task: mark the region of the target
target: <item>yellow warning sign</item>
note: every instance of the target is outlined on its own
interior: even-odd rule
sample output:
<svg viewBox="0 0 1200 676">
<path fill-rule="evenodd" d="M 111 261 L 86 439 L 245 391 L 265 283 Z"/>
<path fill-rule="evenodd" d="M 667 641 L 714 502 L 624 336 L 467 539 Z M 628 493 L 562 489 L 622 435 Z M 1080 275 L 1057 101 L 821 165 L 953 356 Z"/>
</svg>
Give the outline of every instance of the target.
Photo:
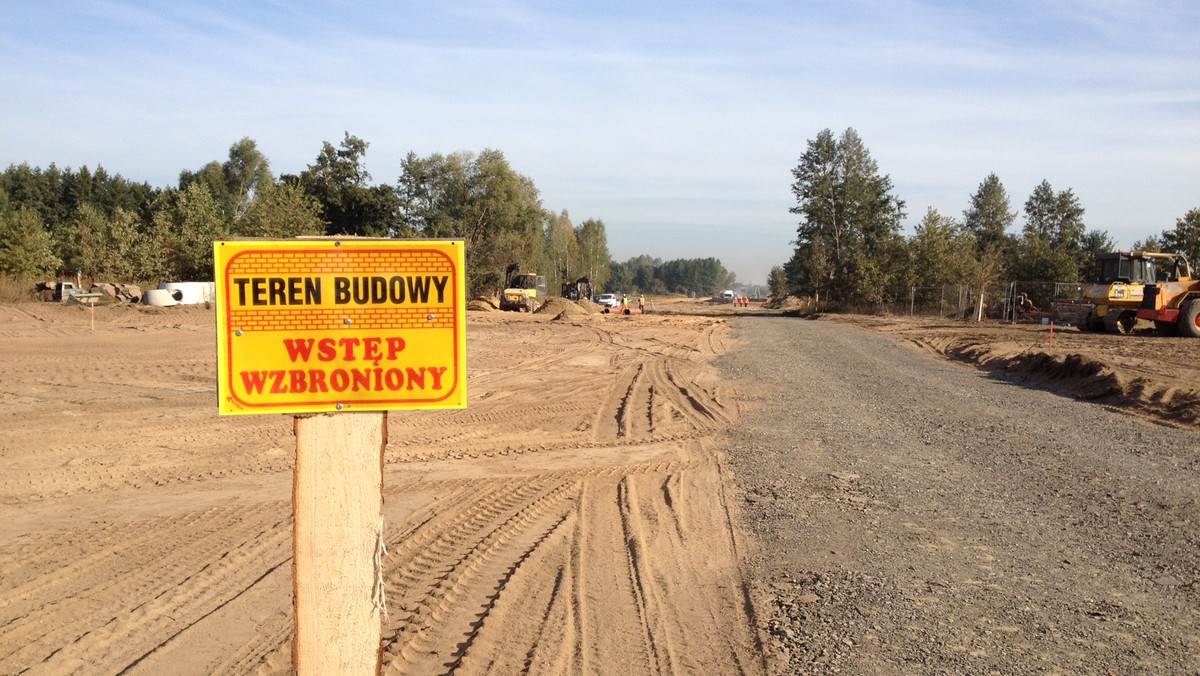
<svg viewBox="0 0 1200 676">
<path fill-rule="evenodd" d="M 235 240 L 214 242 L 217 307 L 219 411 L 221 415 L 405 409 L 460 408 L 466 407 L 466 363 L 464 243 L 460 240 L 328 240 Z"/>
</svg>

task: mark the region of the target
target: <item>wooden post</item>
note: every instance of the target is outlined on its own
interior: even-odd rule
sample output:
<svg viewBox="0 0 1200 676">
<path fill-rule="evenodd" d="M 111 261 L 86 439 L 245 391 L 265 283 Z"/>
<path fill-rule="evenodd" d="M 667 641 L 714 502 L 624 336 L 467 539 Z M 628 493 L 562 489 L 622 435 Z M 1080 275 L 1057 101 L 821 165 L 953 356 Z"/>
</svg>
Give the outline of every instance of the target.
<svg viewBox="0 0 1200 676">
<path fill-rule="evenodd" d="M 294 516 L 294 559 L 295 633 L 293 660 L 298 675 L 378 675 L 381 667 L 382 558 L 382 482 L 383 454 L 386 443 L 386 412 L 342 412 L 294 418 L 297 449 L 293 498 Z"/>
</svg>

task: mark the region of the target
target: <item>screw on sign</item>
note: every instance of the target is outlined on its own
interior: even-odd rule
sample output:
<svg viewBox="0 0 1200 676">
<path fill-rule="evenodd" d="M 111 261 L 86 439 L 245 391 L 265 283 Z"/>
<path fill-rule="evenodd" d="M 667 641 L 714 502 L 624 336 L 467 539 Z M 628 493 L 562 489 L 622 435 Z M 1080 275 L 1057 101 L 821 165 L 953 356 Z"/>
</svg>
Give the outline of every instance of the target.
<svg viewBox="0 0 1200 676">
<path fill-rule="evenodd" d="M 460 240 L 315 239 L 311 240 L 232 240 L 213 243 L 217 291 L 218 409 L 221 415 L 293 413 L 297 444 L 293 501 L 294 509 L 295 666 L 298 674 L 377 674 L 380 667 L 379 643 L 383 605 L 382 570 L 382 472 L 387 410 L 466 408 L 466 364 L 464 243 Z"/>
</svg>

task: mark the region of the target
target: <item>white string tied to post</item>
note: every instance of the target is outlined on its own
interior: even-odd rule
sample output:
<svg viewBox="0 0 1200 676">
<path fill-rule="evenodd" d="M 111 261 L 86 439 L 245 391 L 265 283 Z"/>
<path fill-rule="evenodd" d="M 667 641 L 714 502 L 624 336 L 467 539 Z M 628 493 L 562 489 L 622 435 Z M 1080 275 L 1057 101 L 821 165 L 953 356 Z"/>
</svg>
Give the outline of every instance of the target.
<svg viewBox="0 0 1200 676">
<path fill-rule="evenodd" d="M 384 619 L 388 618 L 385 589 L 384 570 L 384 559 L 387 554 L 386 545 L 384 541 L 384 520 L 381 515 L 376 528 L 376 540 L 377 544 L 374 555 L 375 581 L 373 592 L 373 604 L 375 609 L 381 613 Z"/>
</svg>

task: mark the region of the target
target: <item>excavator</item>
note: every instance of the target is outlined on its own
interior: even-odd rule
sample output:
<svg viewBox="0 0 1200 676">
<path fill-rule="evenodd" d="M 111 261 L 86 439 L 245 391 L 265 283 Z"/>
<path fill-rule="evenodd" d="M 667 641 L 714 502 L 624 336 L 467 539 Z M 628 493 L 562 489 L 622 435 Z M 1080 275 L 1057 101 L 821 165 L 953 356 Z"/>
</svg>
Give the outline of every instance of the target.
<svg viewBox="0 0 1200 676">
<path fill-rule="evenodd" d="M 519 263 L 513 262 L 506 268 L 505 277 L 505 287 L 500 297 L 499 309 L 503 311 L 524 311 L 533 312 L 537 307 L 539 298 L 548 295 L 546 277 L 535 272 L 521 272 Z"/>
<path fill-rule="evenodd" d="M 1188 260 L 1182 253 L 1165 255 L 1172 257 L 1173 267 L 1167 274 L 1165 279 L 1156 283 L 1146 285 L 1141 305 L 1137 312 L 1137 318 L 1153 321 L 1160 335 L 1181 335 L 1200 339 L 1200 280 L 1193 279 Z"/>
<path fill-rule="evenodd" d="M 1092 330 L 1128 334 L 1133 330 L 1137 322 L 1147 286 L 1156 284 L 1159 276 L 1178 278 L 1180 260 L 1182 259 L 1184 277 L 1191 279 L 1186 259 L 1180 254 L 1139 251 L 1126 252 L 1118 251 L 1110 253 L 1096 254 L 1095 259 L 1094 276 L 1082 292 L 1087 314 L 1081 318 L 1078 325 L 1081 330 Z"/>
<path fill-rule="evenodd" d="M 575 301 L 586 299 L 590 300 L 593 294 L 593 287 L 588 277 L 582 277 L 574 282 L 563 281 L 561 296 L 565 299 Z"/>
</svg>

